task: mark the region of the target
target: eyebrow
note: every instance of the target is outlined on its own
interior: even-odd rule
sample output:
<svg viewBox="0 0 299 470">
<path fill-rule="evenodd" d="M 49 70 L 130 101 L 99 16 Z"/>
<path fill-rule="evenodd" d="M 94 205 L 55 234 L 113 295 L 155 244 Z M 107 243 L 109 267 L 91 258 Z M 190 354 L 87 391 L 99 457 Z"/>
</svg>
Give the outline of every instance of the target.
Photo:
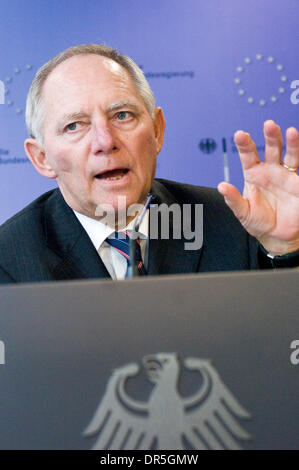
<svg viewBox="0 0 299 470">
<path fill-rule="evenodd" d="M 136 102 L 129 100 L 123 100 L 125 101 L 120 101 L 113 103 L 112 104 L 108 106 L 107 111 L 109 112 L 113 111 L 126 107 L 134 108 L 135 109 L 139 108 L 138 104 Z"/>
<path fill-rule="evenodd" d="M 80 119 L 87 117 L 87 114 L 83 112 L 74 112 L 72 113 L 64 114 L 60 120 L 59 121 L 56 128 L 57 132 L 61 131 L 67 122 L 73 122 Z"/>
</svg>

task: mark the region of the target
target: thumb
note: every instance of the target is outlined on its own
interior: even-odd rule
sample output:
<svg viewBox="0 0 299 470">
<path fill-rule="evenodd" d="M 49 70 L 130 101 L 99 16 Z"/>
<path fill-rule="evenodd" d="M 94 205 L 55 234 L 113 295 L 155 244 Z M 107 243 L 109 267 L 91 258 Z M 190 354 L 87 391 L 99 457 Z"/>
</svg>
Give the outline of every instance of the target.
<svg viewBox="0 0 299 470">
<path fill-rule="evenodd" d="M 243 225 L 247 218 L 249 210 L 249 204 L 247 200 L 241 195 L 237 188 L 232 185 L 228 183 L 223 182 L 218 185 L 218 190 L 223 196 L 225 201 L 229 208 L 233 211 L 234 215 L 238 218 Z"/>
</svg>

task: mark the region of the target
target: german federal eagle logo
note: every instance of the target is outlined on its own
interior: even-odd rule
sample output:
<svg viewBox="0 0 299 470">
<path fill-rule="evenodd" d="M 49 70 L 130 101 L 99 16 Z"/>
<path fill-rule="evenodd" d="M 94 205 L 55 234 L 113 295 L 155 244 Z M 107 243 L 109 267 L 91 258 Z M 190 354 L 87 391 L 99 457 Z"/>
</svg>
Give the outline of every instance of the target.
<svg viewBox="0 0 299 470">
<path fill-rule="evenodd" d="M 97 435 L 92 449 L 118 449 L 127 450 L 138 449 L 149 450 L 153 448 L 167 450 L 196 449 L 200 450 L 209 449 L 240 449 L 239 441 L 251 439 L 249 435 L 238 423 L 238 419 L 247 419 L 251 416 L 238 402 L 222 381 L 218 373 L 209 360 L 194 358 L 188 358 L 183 362 L 186 368 L 201 375 L 201 385 L 198 391 L 187 397 L 181 396 L 178 391 L 178 384 L 181 370 L 178 358 L 175 353 L 159 353 L 144 357 L 142 363 L 149 381 L 154 385 L 147 402 L 139 401 L 128 394 L 126 390 L 126 383 L 128 379 L 137 376 L 141 368 L 135 363 L 128 364 L 114 370 L 109 380 L 104 396 L 97 409 L 90 423 L 82 434 L 87 437 Z"/>
</svg>

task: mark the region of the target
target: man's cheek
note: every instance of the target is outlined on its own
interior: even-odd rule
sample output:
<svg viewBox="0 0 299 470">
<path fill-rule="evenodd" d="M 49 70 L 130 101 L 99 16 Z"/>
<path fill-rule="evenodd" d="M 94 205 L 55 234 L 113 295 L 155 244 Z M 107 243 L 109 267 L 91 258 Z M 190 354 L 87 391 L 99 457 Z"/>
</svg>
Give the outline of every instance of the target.
<svg viewBox="0 0 299 470">
<path fill-rule="evenodd" d="M 147 151 L 153 158 L 154 159 L 158 153 L 159 152 L 158 145 L 158 144 L 154 136 L 152 134 L 151 136 L 147 136 L 145 143 L 147 150 Z"/>
<path fill-rule="evenodd" d="M 48 160 L 53 170 L 58 174 L 61 172 L 69 172 L 72 170 L 73 164 L 72 160 L 64 154 L 58 155 L 56 153 L 55 157 L 52 155 L 48 157 Z"/>
</svg>

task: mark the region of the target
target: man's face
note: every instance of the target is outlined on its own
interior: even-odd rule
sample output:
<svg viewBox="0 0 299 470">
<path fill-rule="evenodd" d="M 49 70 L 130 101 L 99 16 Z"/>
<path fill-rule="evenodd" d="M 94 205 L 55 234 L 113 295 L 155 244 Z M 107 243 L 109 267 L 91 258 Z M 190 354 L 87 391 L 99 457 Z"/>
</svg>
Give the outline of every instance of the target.
<svg viewBox="0 0 299 470">
<path fill-rule="evenodd" d="M 39 171 L 46 176 L 55 178 L 66 201 L 70 207 L 90 217 L 95 217 L 97 206 L 104 203 L 117 208 L 118 196 L 126 196 L 126 207 L 134 203 L 143 203 L 151 187 L 155 172 L 157 155 L 162 147 L 164 126 L 164 120 L 161 109 L 156 108 L 154 121 L 149 114 L 143 100 L 139 95 L 128 72 L 113 61 L 104 57 L 90 54 L 75 56 L 58 65 L 51 73 L 44 84 L 43 93 L 44 110 L 43 135 L 43 148 L 44 160 L 52 172 Z"/>
</svg>

